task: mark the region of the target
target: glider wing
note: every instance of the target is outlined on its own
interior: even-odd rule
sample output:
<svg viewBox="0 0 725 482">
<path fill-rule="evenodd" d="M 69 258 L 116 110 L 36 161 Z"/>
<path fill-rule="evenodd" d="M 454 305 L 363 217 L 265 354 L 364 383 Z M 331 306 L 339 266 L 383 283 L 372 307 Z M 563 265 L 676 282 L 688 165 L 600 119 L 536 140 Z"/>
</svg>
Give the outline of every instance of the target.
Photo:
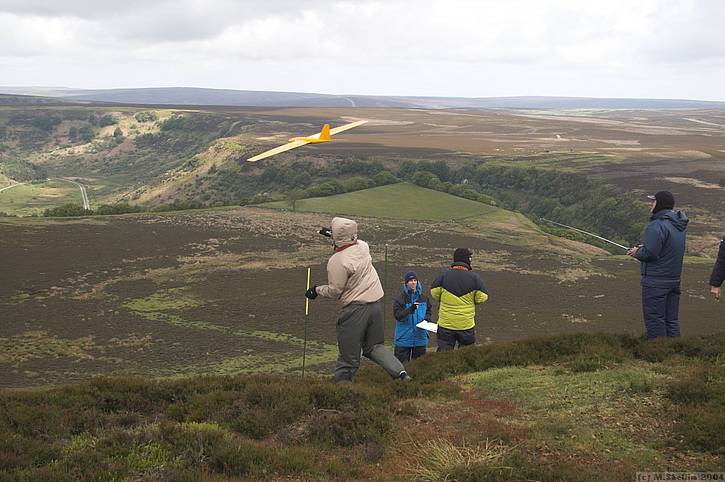
<svg viewBox="0 0 725 482">
<path fill-rule="evenodd" d="M 249 162 L 254 162 L 289 150 L 305 145 L 309 143 L 309 141 L 296 140 L 283 145 L 264 152 L 246 160 Z"/>
<path fill-rule="evenodd" d="M 351 123 L 338 127 L 330 129 L 330 135 L 332 135 L 337 134 L 346 130 L 348 130 L 361 125 L 367 122 L 366 120 L 362 120 Z"/>
<path fill-rule="evenodd" d="M 368 122 L 365 120 L 361 120 L 331 129 L 330 129 L 328 124 L 325 124 L 321 132 L 312 136 L 301 138 L 295 138 L 286 144 L 261 153 L 247 160 L 249 162 L 254 162 L 310 143 L 326 142 L 330 141 L 330 136 L 353 128 Z"/>
</svg>

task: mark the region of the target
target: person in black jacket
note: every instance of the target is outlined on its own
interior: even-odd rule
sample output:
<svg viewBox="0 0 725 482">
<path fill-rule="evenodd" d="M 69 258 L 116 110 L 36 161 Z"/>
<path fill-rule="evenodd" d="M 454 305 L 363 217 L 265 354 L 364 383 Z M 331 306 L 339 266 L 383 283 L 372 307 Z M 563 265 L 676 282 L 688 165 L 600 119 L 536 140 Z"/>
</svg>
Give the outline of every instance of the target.
<svg viewBox="0 0 725 482">
<path fill-rule="evenodd" d="M 641 262 L 641 278 L 643 314 L 648 339 L 667 336 L 674 337 L 680 336 L 680 327 L 678 315 L 680 292 L 680 281 L 685 250 L 686 234 L 688 219 L 684 212 L 674 210 L 675 200 L 671 192 L 661 191 L 648 197 L 651 201 L 651 222 L 646 226 L 644 244 L 630 249 L 627 253 Z"/>
<path fill-rule="evenodd" d="M 710 285 L 710 291 L 714 298 L 718 300 L 720 299 L 721 287 L 725 278 L 725 235 L 720 242 L 720 245 L 717 260 L 713 268 L 709 283 Z"/>
<path fill-rule="evenodd" d="M 431 296 L 439 305 L 437 337 L 437 351 L 449 351 L 454 349 L 457 344 L 459 347 L 473 345 L 475 341 L 475 317 L 476 305 L 486 302 L 489 297 L 488 293 L 479 275 L 472 271 L 471 258 L 473 253 L 467 248 L 457 248 L 453 255 L 453 263 L 450 268 L 439 275 L 433 283 L 431 289 Z"/>
</svg>

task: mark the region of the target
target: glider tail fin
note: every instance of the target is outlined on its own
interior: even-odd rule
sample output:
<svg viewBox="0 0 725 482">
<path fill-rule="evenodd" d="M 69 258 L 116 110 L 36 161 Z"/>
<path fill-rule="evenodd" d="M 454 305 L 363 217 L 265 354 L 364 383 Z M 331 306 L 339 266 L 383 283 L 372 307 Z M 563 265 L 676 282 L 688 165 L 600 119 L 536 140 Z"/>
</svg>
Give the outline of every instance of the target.
<svg viewBox="0 0 725 482">
<path fill-rule="evenodd" d="M 320 134 L 319 139 L 322 140 L 329 141 L 330 139 L 330 128 L 329 124 L 324 124 L 324 125 Z"/>
</svg>

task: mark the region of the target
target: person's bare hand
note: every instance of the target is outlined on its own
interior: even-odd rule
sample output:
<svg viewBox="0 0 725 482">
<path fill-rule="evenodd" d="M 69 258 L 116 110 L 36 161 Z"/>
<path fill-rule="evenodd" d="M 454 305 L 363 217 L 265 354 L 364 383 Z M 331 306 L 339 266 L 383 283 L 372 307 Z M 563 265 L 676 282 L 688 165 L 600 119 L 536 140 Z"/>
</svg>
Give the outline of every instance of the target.
<svg viewBox="0 0 725 482">
<path fill-rule="evenodd" d="M 634 257 L 636 257 L 637 252 L 639 248 L 640 247 L 632 247 L 627 251 L 627 255 Z"/>
<path fill-rule="evenodd" d="M 720 298 L 721 291 L 721 287 L 717 287 L 711 286 L 710 291 L 710 292 L 714 297 L 717 300 L 721 299 Z"/>
</svg>

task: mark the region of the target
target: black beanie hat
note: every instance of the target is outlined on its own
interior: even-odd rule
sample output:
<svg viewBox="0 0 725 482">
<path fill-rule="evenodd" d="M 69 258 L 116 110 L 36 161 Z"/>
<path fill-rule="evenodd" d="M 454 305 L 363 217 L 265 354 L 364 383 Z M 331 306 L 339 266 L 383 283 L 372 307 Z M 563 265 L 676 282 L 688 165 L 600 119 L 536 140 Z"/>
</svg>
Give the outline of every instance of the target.
<svg viewBox="0 0 725 482">
<path fill-rule="evenodd" d="M 652 200 L 656 200 L 656 203 L 654 213 L 666 209 L 673 209 L 675 205 L 675 201 L 674 197 L 672 193 L 668 191 L 660 191 L 655 194 L 646 197 Z"/>
<path fill-rule="evenodd" d="M 454 251 L 453 258 L 454 262 L 461 262 L 465 263 L 470 266 L 471 264 L 471 260 L 472 252 L 467 248 L 458 248 Z"/>
<path fill-rule="evenodd" d="M 412 279 L 416 279 L 417 280 L 418 278 L 415 272 L 414 271 L 410 271 L 404 275 L 404 280 L 406 283 Z"/>
</svg>

